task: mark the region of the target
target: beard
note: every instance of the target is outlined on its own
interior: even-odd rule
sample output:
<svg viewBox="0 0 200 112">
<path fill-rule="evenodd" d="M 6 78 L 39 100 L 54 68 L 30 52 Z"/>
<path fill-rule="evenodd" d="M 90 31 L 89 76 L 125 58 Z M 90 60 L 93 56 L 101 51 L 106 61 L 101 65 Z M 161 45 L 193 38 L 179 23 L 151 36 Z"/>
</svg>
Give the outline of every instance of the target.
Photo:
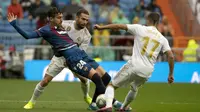
<svg viewBox="0 0 200 112">
<path fill-rule="evenodd" d="M 83 29 L 85 26 L 84 27 L 79 24 L 77 24 L 78 29 Z"/>
</svg>

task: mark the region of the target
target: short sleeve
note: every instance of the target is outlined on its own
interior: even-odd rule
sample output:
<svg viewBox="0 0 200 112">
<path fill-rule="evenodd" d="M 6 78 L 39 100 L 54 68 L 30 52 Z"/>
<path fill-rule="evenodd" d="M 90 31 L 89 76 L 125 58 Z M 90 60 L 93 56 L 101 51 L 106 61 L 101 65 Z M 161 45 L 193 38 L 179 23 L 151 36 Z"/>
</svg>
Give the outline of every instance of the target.
<svg viewBox="0 0 200 112">
<path fill-rule="evenodd" d="M 127 24 L 127 28 L 128 28 L 127 32 L 132 33 L 130 34 L 136 35 L 138 31 L 142 26 L 138 24 Z"/>
<path fill-rule="evenodd" d="M 165 53 L 167 51 L 171 50 L 170 46 L 169 45 L 168 41 L 165 37 L 164 40 L 162 49 L 162 52 Z"/>
</svg>

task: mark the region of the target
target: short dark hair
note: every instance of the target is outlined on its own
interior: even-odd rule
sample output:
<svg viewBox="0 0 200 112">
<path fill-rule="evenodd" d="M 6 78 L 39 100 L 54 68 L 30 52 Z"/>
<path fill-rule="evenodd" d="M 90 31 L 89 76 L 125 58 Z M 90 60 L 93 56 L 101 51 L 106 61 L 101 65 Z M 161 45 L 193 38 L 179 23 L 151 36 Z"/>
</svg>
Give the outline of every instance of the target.
<svg viewBox="0 0 200 112">
<path fill-rule="evenodd" d="M 55 7 L 51 7 L 48 12 L 48 16 L 50 19 L 50 17 L 54 18 L 57 14 L 61 13 L 61 11 Z"/>
<path fill-rule="evenodd" d="M 89 12 L 85 9 L 79 9 L 77 13 L 76 12 L 76 16 L 79 16 L 83 13 L 89 15 Z"/>
<path fill-rule="evenodd" d="M 160 15 L 156 12 L 151 12 L 147 17 L 147 18 L 151 23 L 155 25 L 156 24 L 158 24 L 160 19 Z"/>
</svg>

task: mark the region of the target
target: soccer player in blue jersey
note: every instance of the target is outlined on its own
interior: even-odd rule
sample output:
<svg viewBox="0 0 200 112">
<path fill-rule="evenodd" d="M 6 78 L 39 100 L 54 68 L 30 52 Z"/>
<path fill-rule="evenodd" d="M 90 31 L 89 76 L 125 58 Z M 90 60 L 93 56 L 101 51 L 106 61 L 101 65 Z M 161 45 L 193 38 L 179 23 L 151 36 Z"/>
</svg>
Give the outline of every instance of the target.
<svg viewBox="0 0 200 112">
<path fill-rule="evenodd" d="M 103 94 L 105 91 L 105 85 L 106 87 L 110 80 L 110 77 L 106 72 L 103 76 L 101 81 L 100 73 L 98 71 L 94 70 L 90 63 L 95 63 L 95 61 L 90 58 L 84 51 L 79 49 L 77 45 L 68 35 L 66 31 L 62 26 L 62 13 L 56 8 L 51 8 L 48 14 L 49 19 L 50 23 L 46 25 L 38 30 L 31 32 L 27 32 L 23 31 L 20 27 L 17 26 L 16 21 L 17 18 L 12 14 L 8 14 L 8 20 L 10 23 L 24 38 L 29 39 L 42 37 L 51 44 L 51 45 L 57 56 L 59 55 L 64 57 L 66 59 L 67 65 L 69 69 L 76 73 L 81 75 L 82 76 L 90 79 L 95 83 L 96 87 L 95 93 L 93 98 L 93 102 L 95 102 L 96 98 L 99 94 Z M 38 92 L 42 92 L 47 85 L 49 80 L 44 80 L 37 86 Z M 119 104 L 117 101 L 113 103 L 115 104 Z M 44 82 L 47 81 L 46 83 Z"/>
</svg>

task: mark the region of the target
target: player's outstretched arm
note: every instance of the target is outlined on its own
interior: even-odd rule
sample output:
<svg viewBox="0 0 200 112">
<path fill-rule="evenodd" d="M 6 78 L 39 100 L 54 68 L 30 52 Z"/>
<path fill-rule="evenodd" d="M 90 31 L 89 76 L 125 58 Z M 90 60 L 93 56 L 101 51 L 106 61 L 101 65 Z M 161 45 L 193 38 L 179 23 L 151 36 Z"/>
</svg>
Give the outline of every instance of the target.
<svg viewBox="0 0 200 112">
<path fill-rule="evenodd" d="M 10 23 L 17 31 L 18 32 L 25 38 L 27 39 L 38 38 L 40 37 L 36 31 L 28 32 L 26 32 L 19 27 L 16 22 L 17 18 L 18 17 L 13 14 L 11 14 L 9 13 L 7 17 L 8 22 L 10 22 Z"/>
<path fill-rule="evenodd" d="M 168 83 L 170 84 L 174 82 L 174 77 L 173 73 L 174 69 L 174 56 L 171 50 L 167 51 L 166 50 L 166 54 L 168 58 L 169 70 Z"/>
<path fill-rule="evenodd" d="M 102 30 L 103 29 L 115 29 L 120 30 L 118 29 L 125 30 L 127 31 L 128 30 L 127 25 L 123 24 L 110 24 L 101 26 L 97 24 L 94 26 L 94 29 Z"/>
</svg>

